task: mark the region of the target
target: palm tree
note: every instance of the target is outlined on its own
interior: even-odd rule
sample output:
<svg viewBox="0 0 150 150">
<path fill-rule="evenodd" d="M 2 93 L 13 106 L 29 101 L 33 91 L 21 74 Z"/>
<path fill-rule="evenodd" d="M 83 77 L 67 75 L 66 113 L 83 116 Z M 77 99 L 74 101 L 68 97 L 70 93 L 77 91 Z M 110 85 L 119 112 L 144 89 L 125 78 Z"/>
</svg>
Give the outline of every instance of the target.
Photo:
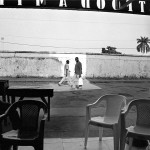
<svg viewBox="0 0 150 150">
<path fill-rule="evenodd" d="M 142 37 L 139 39 L 137 39 L 137 43 L 139 43 L 137 47 L 137 51 L 143 53 L 145 53 L 150 52 L 150 46 L 147 44 L 150 43 L 150 39 L 147 37 Z"/>
</svg>

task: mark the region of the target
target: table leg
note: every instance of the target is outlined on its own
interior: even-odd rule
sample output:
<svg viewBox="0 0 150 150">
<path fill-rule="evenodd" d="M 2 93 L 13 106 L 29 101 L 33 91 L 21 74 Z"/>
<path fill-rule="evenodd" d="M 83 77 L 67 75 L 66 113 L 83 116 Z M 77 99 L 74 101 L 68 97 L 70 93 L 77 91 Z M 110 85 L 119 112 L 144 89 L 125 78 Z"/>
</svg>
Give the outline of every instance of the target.
<svg viewBox="0 0 150 150">
<path fill-rule="evenodd" d="M 4 94 L 3 93 L 2 98 L 3 102 L 6 102 L 6 95 Z"/>
<path fill-rule="evenodd" d="M 50 119 L 50 97 L 48 95 L 48 122 Z"/>
<path fill-rule="evenodd" d="M 10 103 L 10 98 L 8 94 L 7 97 L 7 102 Z"/>
</svg>

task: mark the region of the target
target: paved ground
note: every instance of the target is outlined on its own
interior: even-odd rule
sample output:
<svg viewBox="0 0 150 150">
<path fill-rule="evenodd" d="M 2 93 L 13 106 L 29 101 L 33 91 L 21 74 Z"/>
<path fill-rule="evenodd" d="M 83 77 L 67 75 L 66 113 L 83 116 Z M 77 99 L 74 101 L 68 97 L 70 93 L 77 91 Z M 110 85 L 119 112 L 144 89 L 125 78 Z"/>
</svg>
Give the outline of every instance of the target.
<svg viewBox="0 0 150 150">
<path fill-rule="evenodd" d="M 131 101 L 132 99 L 139 98 L 149 98 L 150 100 L 150 89 L 149 91 L 150 84 L 150 80 L 103 80 L 99 79 L 95 80 L 84 80 L 84 86 L 82 90 L 73 90 L 69 87 L 66 85 L 59 87 L 57 84 L 59 80 L 55 79 L 30 78 L 0 78 L 3 79 L 8 79 L 10 84 L 10 87 L 15 86 L 34 86 L 38 87 L 43 86 L 48 86 L 54 88 L 54 96 L 51 100 L 51 120 L 46 122 L 45 129 L 45 137 L 48 138 L 64 138 L 70 137 L 68 138 L 79 137 L 84 137 L 85 119 L 85 106 L 89 103 L 91 103 L 98 99 L 101 95 L 106 94 L 119 94 L 123 95 L 127 97 L 127 102 Z M 98 136 L 98 130 L 96 127 L 92 127 L 90 131 L 90 136 L 93 137 Z M 112 136 L 111 130 L 105 129 L 104 132 L 104 136 L 108 137 Z M 129 119 L 130 119 L 134 118 L 131 115 Z"/>
<path fill-rule="evenodd" d="M 63 138 L 45 138 L 44 141 L 44 150 L 85 150 L 84 147 L 84 138 L 67 138 L 69 139 Z M 104 138 L 103 139 L 100 143 L 97 137 L 93 138 L 89 138 L 88 140 L 87 149 L 90 150 L 113 150 L 113 139 L 112 137 L 108 137 Z M 20 146 L 18 150 L 34 150 L 34 148 L 30 146 L 22 146 L 21 148 Z"/>
</svg>

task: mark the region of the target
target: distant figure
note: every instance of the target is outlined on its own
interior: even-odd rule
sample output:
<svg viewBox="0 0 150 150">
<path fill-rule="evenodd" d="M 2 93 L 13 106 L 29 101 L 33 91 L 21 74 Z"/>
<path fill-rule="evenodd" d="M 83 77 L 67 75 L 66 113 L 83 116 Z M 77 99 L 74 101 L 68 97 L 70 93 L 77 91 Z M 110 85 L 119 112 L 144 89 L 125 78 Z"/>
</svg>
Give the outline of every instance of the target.
<svg viewBox="0 0 150 150">
<path fill-rule="evenodd" d="M 58 84 L 60 87 L 64 81 L 67 81 L 69 85 L 71 84 L 70 77 L 69 63 L 69 60 L 66 60 L 66 63 L 64 67 L 64 75 L 60 82 Z"/>
<path fill-rule="evenodd" d="M 75 60 L 76 61 L 75 68 L 75 73 L 73 79 L 73 87 L 80 88 L 82 88 L 83 83 L 82 74 L 82 63 L 80 62 L 78 57 L 76 57 Z"/>
</svg>

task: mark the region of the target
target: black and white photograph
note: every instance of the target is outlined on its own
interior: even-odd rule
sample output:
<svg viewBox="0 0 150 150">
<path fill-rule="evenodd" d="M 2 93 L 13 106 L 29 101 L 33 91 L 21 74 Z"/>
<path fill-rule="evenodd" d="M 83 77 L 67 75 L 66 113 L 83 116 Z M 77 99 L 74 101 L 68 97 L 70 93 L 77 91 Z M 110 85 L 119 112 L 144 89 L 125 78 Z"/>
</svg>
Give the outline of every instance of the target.
<svg viewBox="0 0 150 150">
<path fill-rule="evenodd" d="M 0 0 L 0 136 L 0 150 L 150 150 L 150 0 Z"/>
</svg>

